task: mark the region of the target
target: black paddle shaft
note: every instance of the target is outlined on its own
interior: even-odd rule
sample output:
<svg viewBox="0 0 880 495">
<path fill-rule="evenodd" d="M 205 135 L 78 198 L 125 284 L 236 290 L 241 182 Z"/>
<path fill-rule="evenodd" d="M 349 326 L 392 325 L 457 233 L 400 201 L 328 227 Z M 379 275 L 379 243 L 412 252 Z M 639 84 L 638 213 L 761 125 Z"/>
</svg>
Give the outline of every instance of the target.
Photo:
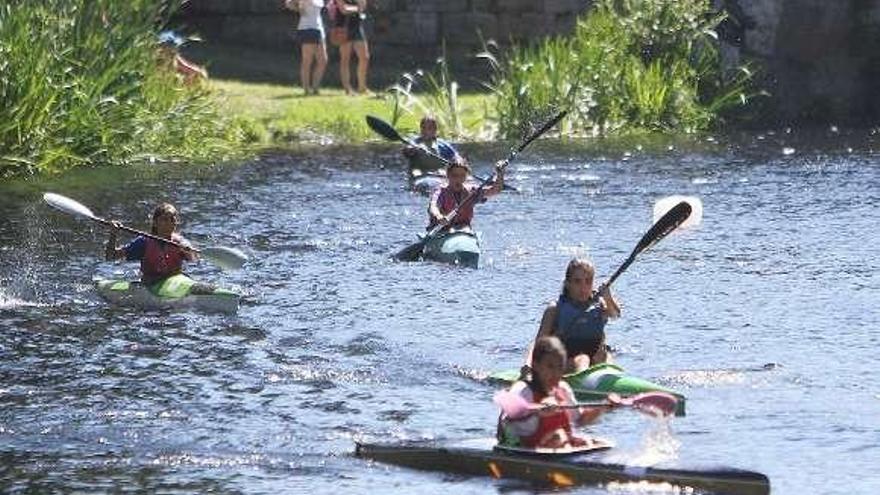
<svg viewBox="0 0 880 495">
<path fill-rule="evenodd" d="M 590 300 L 595 301 L 600 295 L 606 289 L 634 262 L 637 256 L 661 240 L 683 223 L 690 215 L 692 211 L 691 205 L 683 200 L 661 217 L 642 237 L 629 256 L 607 281 L 601 285 L 593 294 Z"/>
</svg>

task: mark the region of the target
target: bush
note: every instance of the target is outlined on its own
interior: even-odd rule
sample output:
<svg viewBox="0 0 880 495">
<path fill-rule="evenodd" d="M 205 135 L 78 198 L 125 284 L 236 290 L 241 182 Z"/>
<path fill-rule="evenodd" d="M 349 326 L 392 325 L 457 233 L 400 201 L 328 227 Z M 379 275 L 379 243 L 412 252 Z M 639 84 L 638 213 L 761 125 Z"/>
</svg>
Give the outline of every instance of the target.
<svg viewBox="0 0 880 495">
<path fill-rule="evenodd" d="M 156 33 L 172 12 L 164 7 L 171 2 L 156 0 L 12 0 L 0 6 L 0 130 L 0 176 L 58 172 L 82 164 L 121 164 L 147 156 L 209 159 L 232 152 L 243 137 L 237 126 L 218 116 L 205 88 L 199 84 L 186 85 L 181 82 L 168 61 L 160 56 Z"/>
<path fill-rule="evenodd" d="M 502 136 L 515 139 L 527 133 L 533 123 L 563 107 L 571 110 L 562 130 L 567 133 L 597 135 L 636 130 L 651 130 L 692 132 L 704 129 L 720 121 L 725 112 L 747 100 L 746 92 L 751 73 L 744 69 L 732 80 L 723 79 L 714 29 L 723 17 L 710 11 L 706 0 L 597 0 L 594 8 L 579 20 L 573 35 L 549 39 L 532 46 L 514 46 L 506 56 L 499 56 L 499 50 L 490 43 L 481 55 L 488 61 L 494 72 L 487 86 L 496 94 L 496 116 Z"/>
</svg>

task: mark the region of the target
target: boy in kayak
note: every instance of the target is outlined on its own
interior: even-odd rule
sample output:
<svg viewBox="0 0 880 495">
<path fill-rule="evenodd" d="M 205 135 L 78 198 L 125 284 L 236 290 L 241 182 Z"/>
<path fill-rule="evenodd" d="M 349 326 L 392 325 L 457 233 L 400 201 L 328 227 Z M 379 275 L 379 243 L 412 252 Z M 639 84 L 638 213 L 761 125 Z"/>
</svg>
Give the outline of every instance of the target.
<svg viewBox="0 0 880 495">
<path fill-rule="evenodd" d="M 410 165 L 410 175 L 416 177 L 427 172 L 435 172 L 443 168 L 443 163 L 427 155 L 424 150 L 428 150 L 450 162 L 457 160 L 460 156 L 457 150 L 449 143 L 437 137 L 438 127 L 436 119 L 430 115 L 422 118 L 420 122 L 420 135 L 413 139 L 416 146 L 407 145 L 403 150 L 403 155 L 407 158 Z"/>
<path fill-rule="evenodd" d="M 533 356 L 533 367 L 530 379 L 518 381 L 511 386 L 510 392 L 518 394 L 529 404 L 538 404 L 546 407 L 520 418 L 513 419 L 503 414 L 499 420 L 498 441 L 500 445 L 517 446 L 532 448 L 555 448 L 578 447 L 588 445 L 589 441 L 573 433 L 573 424 L 583 425 L 594 422 L 601 414 L 601 408 L 553 408 L 554 405 L 571 405 L 576 403 L 574 394 L 571 388 L 562 378 L 566 365 L 566 350 L 558 337 L 539 337 L 535 344 Z"/>
<path fill-rule="evenodd" d="M 110 260 L 124 259 L 130 261 L 140 260 L 141 264 L 141 281 L 147 285 L 153 285 L 171 276 L 182 273 L 183 261 L 194 261 L 198 258 L 195 252 L 186 248 L 191 247 L 190 243 L 175 231 L 179 221 L 177 209 L 169 203 L 162 203 L 155 208 L 152 214 L 151 234 L 168 239 L 184 246 L 183 249 L 177 246 L 141 236 L 137 237 L 124 246 L 117 246 L 117 228 L 112 229 L 105 250 L 105 259 Z"/>
<path fill-rule="evenodd" d="M 594 266 L 589 261 L 582 259 L 573 259 L 568 264 L 561 294 L 556 302 L 551 302 L 545 309 L 535 341 L 543 337 L 554 336 L 559 338 L 567 350 L 567 355 L 570 366 L 569 372 L 576 372 L 587 368 L 594 364 L 607 362 L 610 358 L 606 348 L 604 327 L 609 319 L 619 317 L 621 310 L 609 288 L 605 287 L 596 300 L 592 300 L 593 290 Z M 528 355 L 525 364 L 531 363 L 534 356 Z"/>
<path fill-rule="evenodd" d="M 446 172 L 448 184 L 435 189 L 430 199 L 428 208 L 429 220 L 427 231 L 438 225 L 448 226 L 454 230 L 469 230 L 474 213 L 474 204 L 478 202 L 485 202 L 487 198 L 498 194 L 503 188 L 505 161 L 496 162 L 494 182 L 477 191 L 478 186 L 465 185 L 466 181 L 471 172 L 470 166 L 463 157 L 459 157 L 447 167 Z M 466 200 L 472 194 L 477 194 L 476 198 Z M 452 213 L 457 211 L 457 213 L 453 218 Z"/>
</svg>

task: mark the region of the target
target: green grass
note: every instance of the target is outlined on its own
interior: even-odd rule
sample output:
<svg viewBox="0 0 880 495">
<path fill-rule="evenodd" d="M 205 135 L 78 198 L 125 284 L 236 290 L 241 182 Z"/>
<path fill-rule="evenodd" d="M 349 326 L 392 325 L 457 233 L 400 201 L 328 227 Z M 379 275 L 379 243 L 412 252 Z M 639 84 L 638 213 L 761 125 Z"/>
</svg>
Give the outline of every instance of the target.
<svg viewBox="0 0 880 495">
<path fill-rule="evenodd" d="M 262 145 L 281 146 L 306 142 L 329 143 L 360 143 L 379 139 L 366 124 L 365 115 L 374 115 L 390 122 L 393 108 L 393 97 L 388 93 L 348 96 L 338 89 L 323 89 L 320 95 L 304 97 L 302 88 L 294 86 L 214 80 L 211 84 L 214 94 L 223 112 L 244 121 L 250 140 Z M 492 107 L 491 95 L 480 93 L 471 93 L 458 96 L 464 126 L 471 129 L 482 129 L 485 124 L 487 111 Z M 412 110 L 404 111 L 397 125 L 399 132 L 407 134 L 417 132 L 420 115 L 417 105 Z"/>
</svg>

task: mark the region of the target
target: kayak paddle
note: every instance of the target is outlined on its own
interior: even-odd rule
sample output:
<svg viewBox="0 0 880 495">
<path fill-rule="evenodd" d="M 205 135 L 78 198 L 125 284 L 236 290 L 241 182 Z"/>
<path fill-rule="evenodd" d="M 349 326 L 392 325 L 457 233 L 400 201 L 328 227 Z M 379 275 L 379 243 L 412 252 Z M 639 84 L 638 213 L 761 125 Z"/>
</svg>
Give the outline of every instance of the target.
<svg viewBox="0 0 880 495">
<path fill-rule="evenodd" d="M 639 254 L 643 252 L 661 240 L 687 220 L 692 210 L 691 206 L 687 201 L 682 201 L 675 206 L 659 219 L 653 225 L 643 236 L 623 264 L 615 271 L 613 275 L 594 292 L 591 297 L 591 301 L 595 301 L 604 290 L 608 287 L 629 267 Z"/>
<path fill-rule="evenodd" d="M 249 258 L 239 250 L 229 247 L 218 246 L 199 249 L 185 247 L 179 243 L 145 232 L 122 225 L 120 229 L 133 234 L 139 235 L 195 252 L 225 270 L 231 270 L 241 268 L 244 263 Z M 85 218 L 111 227 L 116 228 L 113 222 L 97 216 L 86 206 L 68 197 L 53 193 L 45 193 L 42 198 L 50 207 L 68 214 Z"/>
<path fill-rule="evenodd" d="M 368 125 L 374 132 L 391 141 L 398 141 L 411 146 L 419 148 L 427 155 L 435 159 L 448 166 L 451 162 L 428 148 L 420 146 L 412 140 L 403 136 L 393 127 L 388 123 L 377 117 L 369 115 L 365 117 Z M 503 188 L 510 191 L 519 192 L 515 187 L 505 184 Z M 475 179 L 479 181 L 484 181 L 482 177 L 472 174 Z"/>
<path fill-rule="evenodd" d="M 399 261 L 415 261 L 421 256 L 425 245 L 431 240 L 448 228 L 448 225 L 437 225 L 418 241 L 404 248 L 393 256 Z M 516 147 L 512 149 L 507 157 L 500 166 L 505 167 L 522 151 L 535 140 L 557 124 L 569 111 L 565 110 L 559 113 L 549 120 L 540 128 L 531 134 L 521 143 Z M 462 208 L 474 201 L 482 194 L 482 188 L 495 179 L 494 173 L 482 181 L 448 216 L 450 222 L 455 219 Z M 391 127 L 391 131 L 397 132 Z"/>
<path fill-rule="evenodd" d="M 603 407 L 631 407 L 654 417 L 664 417 L 672 415 L 676 409 L 678 401 L 675 396 L 664 392 L 656 391 L 642 393 L 626 397 L 622 397 L 617 394 L 609 394 L 607 401 L 597 402 L 585 402 L 561 405 L 551 405 L 530 403 L 522 396 L 508 390 L 501 390 L 494 395 L 493 400 L 502 410 L 506 416 L 512 419 L 518 419 L 526 417 L 537 412 L 554 409 L 574 409 L 584 407 L 588 408 Z"/>
</svg>

